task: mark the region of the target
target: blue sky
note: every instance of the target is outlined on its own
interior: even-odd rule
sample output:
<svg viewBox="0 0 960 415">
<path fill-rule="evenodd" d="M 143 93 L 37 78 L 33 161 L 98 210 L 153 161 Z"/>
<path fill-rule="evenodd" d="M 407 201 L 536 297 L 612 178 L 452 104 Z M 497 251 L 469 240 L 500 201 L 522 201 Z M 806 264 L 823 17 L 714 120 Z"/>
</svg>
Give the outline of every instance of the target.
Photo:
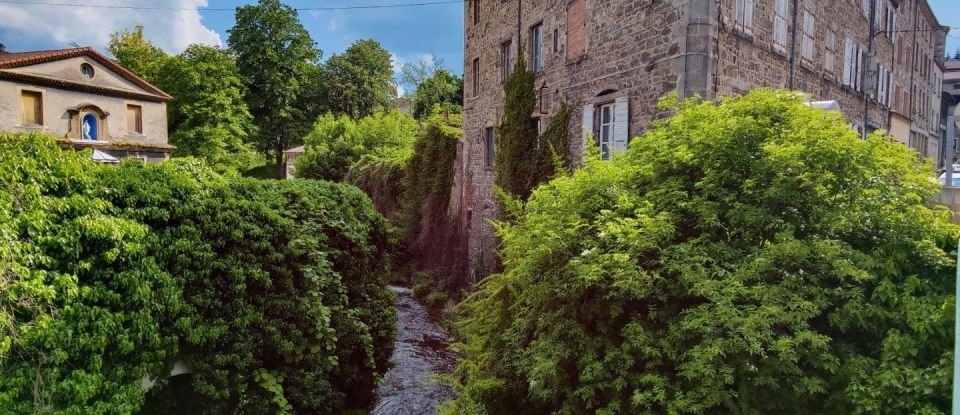
<svg viewBox="0 0 960 415">
<path fill-rule="evenodd" d="M 112 32 L 141 23 L 145 25 L 148 38 L 169 52 L 176 53 L 192 42 L 225 44 L 227 30 L 234 24 L 234 13 L 206 9 L 231 9 L 255 0 L 93 0 L 6 0 L 0 0 L 0 41 L 13 51 L 69 47 L 71 42 L 103 49 Z M 395 64 L 417 61 L 426 56 L 435 55 L 458 74 L 463 72 L 463 4 L 450 4 L 403 8 L 329 11 L 304 11 L 300 13 L 301 22 L 309 31 L 326 57 L 341 52 L 355 40 L 366 38 L 378 39 L 395 57 Z M 292 7 L 332 7 L 420 2 L 437 0 L 285 0 Z M 941 24 L 960 28 L 960 0 L 929 0 Z M 123 9 L 104 9 L 17 3 L 79 3 L 93 5 L 156 6 L 187 9 L 179 11 L 150 11 Z M 954 30 L 948 39 L 948 49 L 951 53 L 960 47 L 960 30 Z"/>
</svg>

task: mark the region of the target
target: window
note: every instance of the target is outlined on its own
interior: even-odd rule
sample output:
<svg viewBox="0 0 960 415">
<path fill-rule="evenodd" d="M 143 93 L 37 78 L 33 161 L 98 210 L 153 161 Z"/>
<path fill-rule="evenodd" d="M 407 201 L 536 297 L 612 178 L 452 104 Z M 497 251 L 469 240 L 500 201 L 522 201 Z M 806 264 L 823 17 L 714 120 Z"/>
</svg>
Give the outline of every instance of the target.
<svg viewBox="0 0 960 415">
<path fill-rule="evenodd" d="M 774 31 L 773 30 L 774 49 L 781 53 L 786 53 L 787 36 L 788 30 L 787 18 L 789 9 L 788 4 L 788 0 L 775 0 Z"/>
<path fill-rule="evenodd" d="M 484 159 L 486 167 L 492 167 L 494 163 L 495 147 L 495 129 L 492 127 L 486 127 L 484 134 Z"/>
<path fill-rule="evenodd" d="M 513 63 L 511 57 L 512 45 L 512 41 L 509 40 L 501 44 L 500 54 L 501 74 L 501 83 L 505 84 L 510 75 L 512 71 Z"/>
<path fill-rule="evenodd" d="M 473 62 L 472 69 L 472 79 L 473 83 L 472 88 L 473 96 L 475 97 L 479 96 L 480 86 L 480 69 L 479 58 L 475 58 Z"/>
<path fill-rule="evenodd" d="M 869 18 L 870 14 L 871 0 L 861 0 L 861 3 L 862 13 L 865 18 Z"/>
<path fill-rule="evenodd" d="M 567 5 L 566 28 L 566 59 L 569 61 L 574 61 L 583 57 L 586 53 L 586 29 L 585 0 L 574 0 Z"/>
<path fill-rule="evenodd" d="M 735 7 L 735 28 L 743 32 L 748 34 L 752 33 L 753 16 L 754 8 L 754 0 L 736 0 Z"/>
<path fill-rule="evenodd" d="M 473 24 L 476 25 L 480 23 L 480 0 L 474 0 L 472 1 L 473 5 Z"/>
<path fill-rule="evenodd" d="M 143 134 L 142 107 L 138 105 L 127 105 L 126 121 L 127 123 L 127 133 L 134 133 Z"/>
<path fill-rule="evenodd" d="M 87 63 L 83 63 L 80 67 L 81 73 L 85 78 L 91 79 L 94 77 L 95 73 L 93 66 Z"/>
<path fill-rule="evenodd" d="M 845 41 L 845 46 L 843 76 L 842 84 L 856 90 L 861 90 L 862 85 L 861 74 L 864 52 L 862 48 L 848 37 Z"/>
<path fill-rule="evenodd" d="M 613 142 L 613 133 L 615 121 L 614 114 L 614 103 L 604 105 L 600 106 L 599 144 L 602 160 L 609 160 L 611 157 Z"/>
<path fill-rule="evenodd" d="M 815 27 L 815 20 L 814 15 L 807 10 L 804 11 L 803 29 L 803 33 L 801 47 L 801 53 L 802 59 L 809 63 L 814 61 L 814 49 Z"/>
<path fill-rule="evenodd" d="M 835 75 L 836 40 L 836 34 L 832 31 L 828 31 L 826 35 L 825 44 L 825 48 L 826 50 L 824 58 L 824 70 L 831 75 Z"/>
<path fill-rule="evenodd" d="M 554 29 L 553 34 L 553 53 L 558 53 L 559 49 L 559 33 L 558 29 Z"/>
<path fill-rule="evenodd" d="M 530 40 L 531 44 L 530 48 L 531 52 L 531 67 L 534 73 L 538 73 L 542 71 L 543 67 L 543 56 L 542 51 L 543 42 L 542 33 L 542 24 L 537 24 L 531 28 L 530 35 Z"/>
<path fill-rule="evenodd" d="M 897 8 L 894 3 L 890 3 L 886 10 L 885 35 L 895 43 L 896 43 L 897 27 Z"/>
<path fill-rule="evenodd" d="M 43 110 L 42 93 L 34 91 L 21 91 L 21 121 L 23 125 L 43 125 Z"/>
</svg>

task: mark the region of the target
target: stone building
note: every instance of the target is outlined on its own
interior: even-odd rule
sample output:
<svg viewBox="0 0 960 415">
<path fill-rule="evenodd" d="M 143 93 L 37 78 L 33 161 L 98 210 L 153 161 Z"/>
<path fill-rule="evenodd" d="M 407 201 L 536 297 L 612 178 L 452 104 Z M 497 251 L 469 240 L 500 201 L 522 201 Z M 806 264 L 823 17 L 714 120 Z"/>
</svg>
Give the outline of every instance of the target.
<svg viewBox="0 0 960 415">
<path fill-rule="evenodd" d="M 459 165 L 451 212 L 459 215 L 467 235 L 471 279 L 476 280 L 495 266 L 493 233 L 486 220 L 496 215 L 492 161 L 496 146 L 495 127 L 503 110 L 503 83 L 520 53 L 524 53 L 530 70 L 535 72 L 540 104 L 532 116 L 544 127 L 562 100 L 577 108 L 572 134 L 571 154 L 580 157 L 586 137 L 594 138 L 603 157 L 626 148 L 631 139 L 640 135 L 657 116 L 656 102 L 670 92 L 709 99 L 746 92 L 757 87 L 786 88 L 806 92 L 812 101 L 830 101 L 829 106 L 838 107 L 853 128 L 890 131 L 899 141 L 930 157 L 939 157 L 939 80 L 942 76 L 946 29 L 941 26 L 924 0 L 469 0 L 465 1 L 465 136 L 458 155 Z"/>
<path fill-rule="evenodd" d="M 166 160 L 174 148 L 168 144 L 166 103 L 171 100 L 170 96 L 103 55 L 88 47 L 70 49 L 0 54 L 0 131 L 19 132 L 43 132 L 57 136 L 63 148 L 90 148 L 94 150 L 94 159 L 103 162 L 115 162 L 122 158 L 135 158 L 151 162 Z"/>
</svg>

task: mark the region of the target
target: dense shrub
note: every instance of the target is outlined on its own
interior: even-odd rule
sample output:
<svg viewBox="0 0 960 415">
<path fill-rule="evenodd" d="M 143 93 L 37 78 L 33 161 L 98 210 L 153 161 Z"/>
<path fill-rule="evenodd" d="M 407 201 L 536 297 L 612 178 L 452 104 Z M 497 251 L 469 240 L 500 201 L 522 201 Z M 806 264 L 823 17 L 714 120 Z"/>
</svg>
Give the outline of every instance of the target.
<svg viewBox="0 0 960 415">
<path fill-rule="evenodd" d="M 385 223 L 359 191 L 341 185 L 307 181 L 265 181 L 242 179 L 227 181 L 190 162 L 152 166 L 126 165 L 119 169 L 104 171 L 101 178 L 120 214 L 145 223 L 156 231 L 155 247 L 160 264 L 184 280 L 186 310 L 170 328 L 181 337 L 182 358 L 195 372 L 192 380 L 194 395 L 177 399 L 202 403 L 208 413 L 334 413 L 347 407 L 367 404 L 378 376 L 384 372 L 392 346 L 394 316 L 384 279 L 388 271 Z"/>
<path fill-rule="evenodd" d="M 196 160 L 180 160 L 158 165 L 123 164 L 120 168 L 95 166 L 88 153 L 62 152 L 51 138 L 35 136 L 0 136 L 0 293 L 0 407 L 15 413 L 136 413 L 144 401 L 140 380 L 147 375 L 160 381 L 152 388 L 145 413 L 184 412 L 184 404 L 204 413 L 336 413 L 366 406 L 391 354 L 395 317 L 385 279 L 389 271 L 386 223 L 359 189 L 337 184 L 308 181 L 265 181 L 223 178 Z M 194 373 L 169 384 L 162 376 L 177 359 L 185 362 Z"/>
<path fill-rule="evenodd" d="M 146 242 L 150 229 L 136 221 L 110 215 L 110 204 L 100 197 L 100 187 L 95 175 L 99 168 L 90 161 L 90 153 L 62 152 L 53 139 L 36 134 L 22 135 L 0 134 L 0 406 L 6 414 L 58 413 L 69 414 L 128 414 L 136 411 L 144 400 L 139 380 L 146 375 L 159 372 L 176 349 L 176 336 L 162 327 L 180 308 L 180 291 L 177 281 L 157 265 Z"/>
<path fill-rule="evenodd" d="M 371 115 L 356 121 L 345 116 L 336 117 L 329 114 L 320 117 L 314 125 L 312 130 L 305 138 L 305 153 L 296 159 L 296 177 L 337 181 L 343 180 L 353 164 L 366 155 L 378 158 L 404 157 L 404 153 L 408 154 L 418 129 L 417 122 L 410 116 L 395 110 L 390 112 Z"/>
<path fill-rule="evenodd" d="M 945 211 L 927 207 L 938 186 L 930 177 L 932 166 L 917 161 L 916 154 L 878 135 L 861 141 L 839 116 L 809 108 L 795 95 L 757 90 L 744 97 L 724 99 L 718 103 L 674 102 L 674 115 L 631 143 L 628 154 L 612 162 L 593 161 L 570 177 L 557 178 L 535 191 L 515 224 L 499 225 L 505 272 L 489 277 L 463 306 L 466 359 L 459 368 L 462 397 L 445 409 L 450 413 L 523 414 L 561 413 L 740 414 L 858 414 L 949 413 L 953 311 L 954 262 L 948 254 L 960 235 Z"/>
</svg>

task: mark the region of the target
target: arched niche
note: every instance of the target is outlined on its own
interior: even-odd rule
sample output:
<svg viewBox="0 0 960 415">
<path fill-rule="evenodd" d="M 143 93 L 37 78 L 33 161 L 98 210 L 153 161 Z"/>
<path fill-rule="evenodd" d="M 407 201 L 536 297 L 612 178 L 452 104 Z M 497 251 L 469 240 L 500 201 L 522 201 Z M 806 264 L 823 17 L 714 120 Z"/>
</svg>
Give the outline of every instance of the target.
<svg viewBox="0 0 960 415">
<path fill-rule="evenodd" d="M 110 114 L 99 107 L 91 103 L 84 103 L 68 109 L 70 127 L 66 138 L 73 139 L 95 141 L 105 141 L 109 139 L 108 118 Z"/>
</svg>

